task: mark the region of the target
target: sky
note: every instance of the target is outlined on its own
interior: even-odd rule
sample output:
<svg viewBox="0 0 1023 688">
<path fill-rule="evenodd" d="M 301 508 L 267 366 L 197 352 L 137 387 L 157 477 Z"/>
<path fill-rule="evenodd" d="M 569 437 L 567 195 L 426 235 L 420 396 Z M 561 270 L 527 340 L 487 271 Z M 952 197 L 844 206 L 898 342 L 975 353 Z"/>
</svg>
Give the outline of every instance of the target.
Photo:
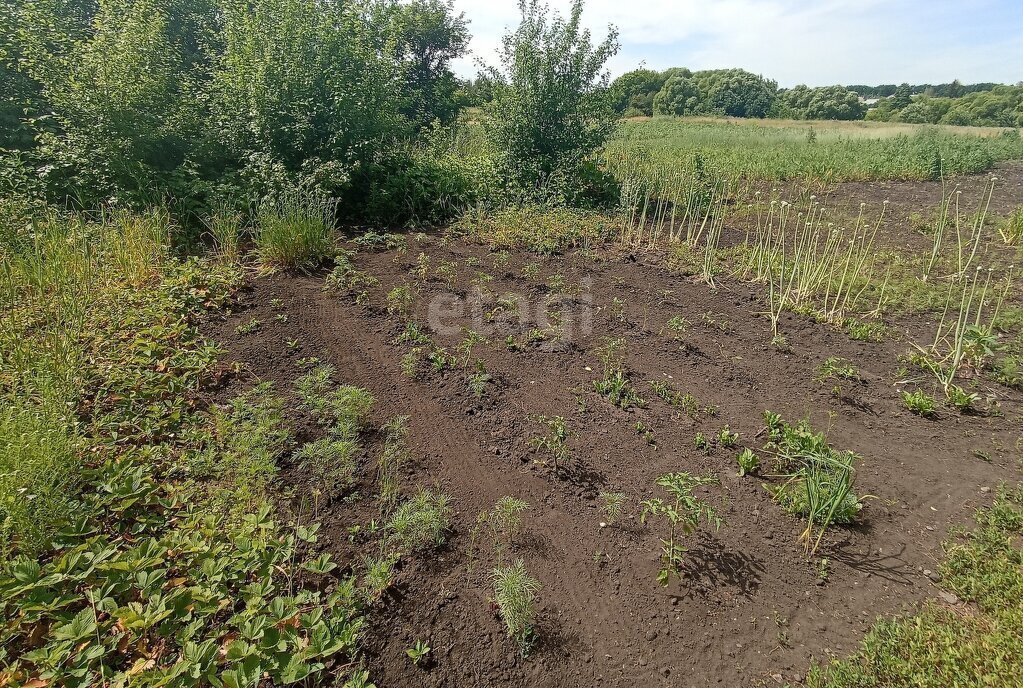
<svg viewBox="0 0 1023 688">
<path fill-rule="evenodd" d="M 582 21 L 599 41 L 611 23 L 618 28 L 621 51 L 608 65 L 613 77 L 641 65 L 660 70 L 675 66 L 696 69 L 740 67 L 776 80 L 782 88 L 802 84 L 817 86 L 837 84 L 944 83 L 957 78 L 964 83 L 991 81 L 1009 83 L 1023 82 L 1023 0 L 587 0 Z M 473 37 L 470 47 L 472 54 L 454 63 L 455 72 L 464 77 L 475 76 L 477 58 L 495 65 L 496 47 L 506 28 L 516 25 L 519 17 L 517 0 L 454 0 L 455 9 L 465 13 Z M 570 0 L 550 0 L 551 7 L 566 14 Z"/>
</svg>

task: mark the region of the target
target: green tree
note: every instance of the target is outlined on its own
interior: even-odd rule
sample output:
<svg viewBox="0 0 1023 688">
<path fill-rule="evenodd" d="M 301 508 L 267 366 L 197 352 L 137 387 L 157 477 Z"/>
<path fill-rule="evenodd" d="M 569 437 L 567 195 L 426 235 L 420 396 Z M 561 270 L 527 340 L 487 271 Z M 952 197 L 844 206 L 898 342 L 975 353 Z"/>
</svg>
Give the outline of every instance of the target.
<svg viewBox="0 0 1023 688">
<path fill-rule="evenodd" d="M 487 109 L 487 133 L 502 156 L 500 162 L 512 195 L 573 202 L 582 192 L 588 158 L 608 140 L 618 124 L 608 87 L 606 61 L 618 51 L 617 32 L 612 26 L 605 40 L 594 44 L 589 31 L 581 28 L 582 0 L 573 0 L 568 18 L 564 18 L 537 0 L 520 0 L 521 22 L 517 28 L 504 36 L 499 52 L 501 70 L 491 70 L 496 96 Z"/>
<path fill-rule="evenodd" d="M 387 0 L 375 3 L 372 10 L 372 25 L 379 35 L 379 49 L 389 54 L 396 64 L 403 87 L 402 112 L 416 125 L 423 126 L 436 119 L 446 123 L 452 120 L 460 106 L 457 93 L 461 85 L 452 73 L 450 66 L 452 60 L 464 54 L 468 46 L 469 36 L 465 14 L 455 14 L 451 0 L 415 0 L 408 2 Z"/>
<path fill-rule="evenodd" d="M 841 86 L 810 88 L 804 85 L 800 85 L 782 93 L 780 98 L 796 117 L 803 119 L 832 120 L 862 120 L 867 110 L 866 105 L 861 103 L 857 94 Z"/>
<path fill-rule="evenodd" d="M 710 111 L 737 117 L 765 117 L 772 105 L 777 93 L 777 86 L 775 82 L 741 69 L 699 71 L 693 75 L 701 91 L 705 96 L 705 108 Z"/>
<path fill-rule="evenodd" d="M 653 102 L 653 110 L 656 114 L 681 116 L 696 113 L 702 103 L 702 96 L 698 84 L 693 78 L 684 76 L 673 76 L 665 82 L 664 86 L 657 94 Z"/>
<path fill-rule="evenodd" d="M 610 87 L 616 111 L 620 114 L 639 114 L 648 116 L 653 114 L 653 101 L 657 93 L 661 90 L 665 83 L 665 76 L 654 70 L 642 68 L 625 73 L 613 81 Z"/>
</svg>

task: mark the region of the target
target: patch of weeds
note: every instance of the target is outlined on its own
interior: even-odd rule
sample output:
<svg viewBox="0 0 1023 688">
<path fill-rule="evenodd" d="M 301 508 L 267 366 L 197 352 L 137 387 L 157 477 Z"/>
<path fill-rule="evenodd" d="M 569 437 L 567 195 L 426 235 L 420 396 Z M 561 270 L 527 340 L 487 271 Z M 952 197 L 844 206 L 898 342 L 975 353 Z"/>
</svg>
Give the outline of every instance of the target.
<svg viewBox="0 0 1023 688">
<path fill-rule="evenodd" d="M 363 561 L 365 569 L 362 582 L 363 592 L 369 603 L 379 600 L 394 583 L 394 566 L 397 561 L 396 556 L 389 554 L 377 556 L 366 556 Z"/>
<path fill-rule="evenodd" d="M 673 338 L 679 345 L 681 350 L 687 348 L 687 344 L 685 339 L 691 325 L 689 320 L 682 316 L 675 316 L 668 320 L 666 327 L 671 333 Z"/>
<path fill-rule="evenodd" d="M 341 293 L 352 294 L 357 304 L 364 304 L 368 299 L 368 290 L 378 285 L 380 280 L 366 272 L 356 269 L 352 260 L 354 253 L 343 251 L 335 255 L 335 266 L 325 280 L 325 289 Z"/>
<path fill-rule="evenodd" d="M 452 512 L 450 496 L 422 489 L 396 509 L 386 527 L 390 535 L 389 542 L 398 552 L 407 553 L 423 551 L 443 544 L 449 526 Z"/>
<path fill-rule="evenodd" d="M 784 422 L 778 414 L 767 411 L 765 415 L 769 437 L 765 450 L 774 453 L 778 469 L 785 474 L 785 482 L 777 486 L 765 486 L 786 512 L 805 517 L 806 527 L 800 537 L 808 553 L 815 553 L 830 525 L 850 523 L 855 520 L 862 508 L 862 502 L 853 489 L 855 478 L 854 464 L 859 458 L 852 452 L 835 450 L 828 444 L 824 434 L 815 432 L 805 420 L 794 426 Z"/>
<path fill-rule="evenodd" d="M 616 339 L 607 338 L 599 353 L 602 369 L 602 379 L 594 381 L 594 389 L 614 405 L 624 410 L 634 407 L 645 407 L 645 401 L 632 386 L 627 375 L 624 364 L 624 354 L 625 340 L 620 338 Z"/>
<path fill-rule="evenodd" d="M 994 364 L 993 369 L 994 376 L 997 381 L 1006 386 L 1015 389 L 1023 389 L 1023 364 L 1018 356 L 1006 356 Z"/>
<path fill-rule="evenodd" d="M 683 413 L 693 420 L 697 419 L 700 412 L 700 408 L 698 402 L 691 394 L 683 393 L 675 387 L 672 383 L 665 381 L 648 381 L 657 396 L 677 410 Z M 709 408 L 704 410 L 710 415 L 715 415 L 716 412 L 710 412 Z"/>
<path fill-rule="evenodd" d="M 542 328 L 533 328 L 527 332 L 526 337 L 527 344 L 537 344 L 547 340 L 547 334 Z"/>
<path fill-rule="evenodd" d="M 883 323 L 862 321 L 850 318 L 845 321 L 844 325 L 846 333 L 851 340 L 858 341 L 879 342 L 883 340 L 887 334 L 887 329 Z"/>
<path fill-rule="evenodd" d="M 417 379 L 422 358 L 422 351 L 418 348 L 414 348 L 402 356 L 399 363 L 402 374 L 407 378 L 412 379 Z"/>
<path fill-rule="evenodd" d="M 438 263 L 434 269 L 434 275 L 439 279 L 444 282 L 448 289 L 452 289 L 457 281 L 457 263 L 452 261 L 443 260 Z"/>
<path fill-rule="evenodd" d="M 830 379 L 836 379 L 856 381 L 860 381 L 861 379 L 859 372 L 848 360 L 837 357 L 829 357 L 820 364 L 817 369 L 817 374 L 815 378 L 818 382 L 823 382 Z"/>
<path fill-rule="evenodd" d="M 523 266 L 520 272 L 521 276 L 527 279 L 534 279 L 538 277 L 540 272 L 540 265 L 535 262 L 530 262 Z"/>
<path fill-rule="evenodd" d="M 667 537 L 661 539 L 662 549 L 662 569 L 658 572 L 657 581 L 667 587 L 672 575 L 680 576 L 688 549 L 680 543 L 680 539 L 695 532 L 702 519 L 720 526 L 720 519 L 711 507 L 692 493 L 695 487 L 718 483 L 717 478 L 694 476 L 684 472 L 663 475 L 656 480 L 656 484 L 668 493 L 669 499 L 653 498 L 642 501 L 641 523 L 646 524 L 649 518 L 659 518 L 666 521 L 668 529 Z"/>
<path fill-rule="evenodd" d="M 383 428 L 385 437 L 383 450 L 378 460 L 377 471 L 377 482 L 382 513 L 389 513 L 397 502 L 400 491 L 400 483 L 401 473 L 409 461 L 408 436 L 408 416 L 396 416 L 386 423 Z"/>
<path fill-rule="evenodd" d="M 480 512 L 470 533 L 470 544 L 467 551 L 470 572 L 477 553 L 477 547 L 484 528 L 489 532 L 493 551 L 498 563 L 503 563 L 505 553 L 511 546 L 521 527 L 523 513 L 530 508 L 529 504 L 523 500 L 510 496 L 503 496 L 497 500 L 491 509 Z"/>
<path fill-rule="evenodd" d="M 474 330 L 467 328 L 463 328 L 463 338 L 456 348 L 463 358 L 462 363 L 463 368 L 467 367 L 474 347 L 478 345 L 487 343 L 487 339 L 482 335 Z"/>
<path fill-rule="evenodd" d="M 694 438 L 694 447 L 699 450 L 706 452 L 709 452 L 710 448 L 710 443 L 702 432 L 697 432 Z"/>
<path fill-rule="evenodd" d="M 534 641 L 534 626 L 537 614 L 536 599 L 541 589 L 540 582 L 528 574 L 523 562 L 520 558 L 512 565 L 495 567 L 492 572 L 494 600 L 507 631 L 508 637 L 514 641 L 523 655 L 527 654 Z"/>
<path fill-rule="evenodd" d="M 302 406 L 312 412 L 320 423 L 326 425 L 333 425 L 341 432 L 359 433 L 368 423 L 370 412 L 375 401 L 371 393 L 364 389 L 348 385 L 336 385 L 333 378 L 335 370 L 330 364 L 322 364 L 296 380 L 295 385 Z"/>
<path fill-rule="evenodd" d="M 415 321 L 410 320 L 406 322 L 403 330 L 395 339 L 395 343 L 399 345 L 424 346 L 433 346 L 433 340 L 424 326 Z"/>
<path fill-rule="evenodd" d="M 945 544 L 946 560 L 940 568 L 943 586 L 970 605 L 968 612 L 933 602 L 915 615 L 877 622 L 865 637 L 858 653 L 850 658 L 811 666 L 806 678 L 807 688 L 886 688 L 890 686 L 916 686 L 932 688 L 951 686 L 1015 686 L 1016 677 L 1023 675 L 1023 609 L 1018 602 L 1023 596 L 1023 553 L 1019 545 L 1023 527 L 1023 485 L 1012 489 L 1001 485 L 991 506 L 978 511 L 975 518 L 978 527 L 958 532 Z"/>
<path fill-rule="evenodd" d="M 910 412 L 923 417 L 931 417 L 935 414 L 936 404 L 934 397 L 920 390 L 915 390 L 911 392 L 907 391 L 901 392 L 901 397 L 904 405 Z"/>
<path fill-rule="evenodd" d="M 414 665 L 418 666 L 421 664 L 425 663 L 431 650 L 430 646 L 424 641 L 420 639 L 415 642 L 412 647 L 406 649 L 405 651 L 406 655 L 410 658 Z"/>
<path fill-rule="evenodd" d="M 350 240 L 355 244 L 361 248 L 365 248 L 373 250 L 390 250 L 408 246 L 406 240 L 402 235 L 393 233 L 381 233 L 371 230 Z"/>
</svg>

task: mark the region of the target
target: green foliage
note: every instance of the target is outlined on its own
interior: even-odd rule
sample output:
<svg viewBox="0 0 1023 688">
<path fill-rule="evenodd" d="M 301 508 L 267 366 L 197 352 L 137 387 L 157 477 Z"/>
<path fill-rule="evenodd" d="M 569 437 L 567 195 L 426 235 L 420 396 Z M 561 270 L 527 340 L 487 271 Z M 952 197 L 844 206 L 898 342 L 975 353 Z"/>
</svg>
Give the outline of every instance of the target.
<svg viewBox="0 0 1023 688">
<path fill-rule="evenodd" d="M 333 235 L 334 207 L 333 203 L 323 198 L 309 195 L 287 194 L 275 200 L 266 199 L 259 206 L 256 213 L 256 224 L 253 234 L 253 239 L 260 262 L 268 267 L 297 268 L 303 269 L 315 267 L 334 255 L 334 239 Z"/>
<path fill-rule="evenodd" d="M 145 466 L 109 463 L 84 478 L 99 489 L 87 494 L 82 513 L 117 514 L 102 532 L 87 520 L 79 521 L 61 537 L 52 558 L 42 565 L 28 558 L 13 559 L 0 574 L 0 600 L 7 618 L 19 620 L 2 631 L 5 671 L 10 678 L 84 682 L 135 682 L 141 685 L 253 684 L 265 671 L 275 682 L 285 683 L 317 674 L 329 657 L 353 654 L 363 625 L 351 579 L 342 579 L 330 595 L 293 585 L 303 566 L 294 535 L 281 535 L 265 509 L 231 526 L 182 503 L 181 497 L 155 481 Z M 154 655 L 147 649 L 161 645 L 167 650 Z"/>
<path fill-rule="evenodd" d="M 906 391 L 901 392 L 901 397 L 906 408 L 915 414 L 925 417 L 933 416 L 935 412 L 936 404 L 934 397 L 920 390 L 915 390 L 911 392 Z"/>
<path fill-rule="evenodd" d="M 778 467 L 786 476 L 785 483 L 768 488 L 776 500 L 787 512 L 804 517 L 807 525 L 800 537 L 808 552 L 816 552 L 828 528 L 832 525 L 853 522 L 862 508 L 862 501 L 853 490 L 855 478 L 854 464 L 858 457 L 851 452 L 834 450 L 828 443 L 823 433 L 814 432 L 805 420 L 794 426 L 783 421 L 779 415 L 766 411 L 765 416 L 770 441 L 765 448 L 775 454 Z"/>
<path fill-rule="evenodd" d="M 760 464 L 760 459 L 752 450 L 747 447 L 742 449 L 738 455 L 737 460 L 739 468 L 738 475 L 741 477 L 752 473 L 757 470 Z"/>
<path fill-rule="evenodd" d="M 559 464 L 564 465 L 571 457 L 568 445 L 569 431 L 564 417 L 558 416 L 551 417 L 541 416 L 537 421 L 546 426 L 548 431 L 546 435 L 538 436 L 531 439 L 530 444 L 539 450 L 547 452 L 552 458 L 555 471 L 559 470 Z"/>
<path fill-rule="evenodd" d="M 541 589 L 540 582 L 528 574 L 523 562 L 520 558 L 514 564 L 507 566 L 499 566 L 493 569 L 494 599 L 507 630 L 508 636 L 514 640 L 523 654 L 527 653 L 533 641 L 534 627 L 537 612 L 536 599 Z"/>
<path fill-rule="evenodd" d="M 532 206 L 524 206 L 484 212 L 476 211 L 468 213 L 453 226 L 456 232 L 488 245 L 494 249 L 522 248 L 541 255 L 558 255 L 578 246 L 602 244 L 621 233 L 621 226 L 615 218 L 599 212 L 569 208 L 551 208 Z"/>
<path fill-rule="evenodd" d="M 581 27 L 583 0 L 573 0 L 567 19 L 551 11 L 539 0 L 520 0 L 521 21 L 518 27 L 504 36 L 498 52 L 501 70 L 492 69 L 489 75 L 495 86 L 495 98 L 487 107 L 485 125 L 490 139 L 500 154 L 501 168 L 510 196 L 524 199 L 561 202 L 602 201 L 600 187 L 606 184 L 596 167 L 588 166 L 587 159 L 602 146 L 616 129 L 616 117 L 612 108 L 605 63 L 618 51 L 617 34 L 612 27 L 603 42 L 593 44 L 589 31 Z"/>
<path fill-rule="evenodd" d="M 1009 686 L 1023 670 L 1023 640 L 1017 630 L 1023 626 L 1023 614 L 1018 603 L 1023 590 L 1023 557 L 1018 540 L 1023 530 L 1023 490 L 1019 486 L 1014 490 L 1001 486 L 992 506 L 978 511 L 976 529 L 959 534 L 945 545 L 947 559 L 941 568 L 943 586 L 971 605 L 969 613 L 932 603 L 913 616 L 879 621 L 866 636 L 858 653 L 850 658 L 812 667 L 805 680 L 808 688 L 878 688 L 899 685 L 941 688 L 948 686 Z"/>
<path fill-rule="evenodd" d="M 602 491 L 599 495 L 606 520 L 606 525 L 612 525 L 618 521 L 621 517 L 626 497 L 624 493 Z"/>
<path fill-rule="evenodd" d="M 394 512 L 387 526 L 387 530 L 391 533 L 391 542 L 400 552 L 409 553 L 423 550 L 443 544 L 446 531 L 449 527 L 451 515 L 450 496 L 421 489 L 413 496 L 399 506 Z"/>
<path fill-rule="evenodd" d="M 666 80 L 662 88 L 653 99 L 653 114 L 664 115 L 682 116 L 697 113 L 702 105 L 702 94 L 698 83 L 695 78 L 684 76 L 673 76 Z"/>
<path fill-rule="evenodd" d="M 646 402 L 638 393 L 630 382 L 624 363 L 624 354 L 625 340 L 620 338 L 616 339 L 607 338 L 604 344 L 599 351 L 602 370 L 602 378 L 593 382 L 594 389 L 614 405 L 624 409 L 644 406 Z"/>
<path fill-rule="evenodd" d="M 678 542 L 679 538 L 694 533 L 703 519 L 720 527 L 720 519 L 711 507 L 693 494 L 693 490 L 700 486 L 718 483 L 717 478 L 694 476 L 684 472 L 663 475 L 656 480 L 656 484 L 665 490 L 669 496 L 668 502 L 657 497 L 642 501 L 641 522 L 645 524 L 650 517 L 664 518 L 668 524 L 668 537 L 662 540 L 662 562 L 663 566 L 658 575 L 658 582 L 665 586 L 669 584 L 671 575 L 680 576 L 688 549 Z"/>
<path fill-rule="evenodd" d="M 787 113 L 798 119 L 819 120 L 862 120 L 867 112 L 867 106 L 861 103 L 857 94 L 841 86 L 834 86 L 811 88 L 804 85 L 799 85 L 791 89 L 782 91 L 778 99 L 787 109 Z"/>
</svg>

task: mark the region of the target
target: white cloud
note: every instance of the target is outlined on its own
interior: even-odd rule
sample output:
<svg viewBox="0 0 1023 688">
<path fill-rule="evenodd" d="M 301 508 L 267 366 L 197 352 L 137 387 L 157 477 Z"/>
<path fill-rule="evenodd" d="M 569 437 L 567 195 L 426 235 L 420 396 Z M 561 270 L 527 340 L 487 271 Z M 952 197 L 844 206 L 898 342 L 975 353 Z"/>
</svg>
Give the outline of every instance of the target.
<svg viewBox="0 0 1023 688">
<path fill-rule="evenodd" d="M 631 69 L 644 60 L 651 69 L 684 66 L 696 69 L 738 66 L 778 80 L 781 85 L 851 83 L 943 82 L 948 80 L 1017 82 L 1023 78 L 1023 3 L 1010 0 L 588 0 L 583 22 L 601 37 L 609 22 L 619 27 L 622 50 L 610 65 L 615 74 Z M 494 63 L 496 46 L 505 28 L 518 22 L 518 5 L 514 0 L 455 0 L 455 6 L 471 20 L 473 56 Z M 461 60 L 456 67 L 462 75 L 475 74 L 473 58 Z M 569 0 L 552 0 L 551 6 L 566 13 Z"/>
</svg>

